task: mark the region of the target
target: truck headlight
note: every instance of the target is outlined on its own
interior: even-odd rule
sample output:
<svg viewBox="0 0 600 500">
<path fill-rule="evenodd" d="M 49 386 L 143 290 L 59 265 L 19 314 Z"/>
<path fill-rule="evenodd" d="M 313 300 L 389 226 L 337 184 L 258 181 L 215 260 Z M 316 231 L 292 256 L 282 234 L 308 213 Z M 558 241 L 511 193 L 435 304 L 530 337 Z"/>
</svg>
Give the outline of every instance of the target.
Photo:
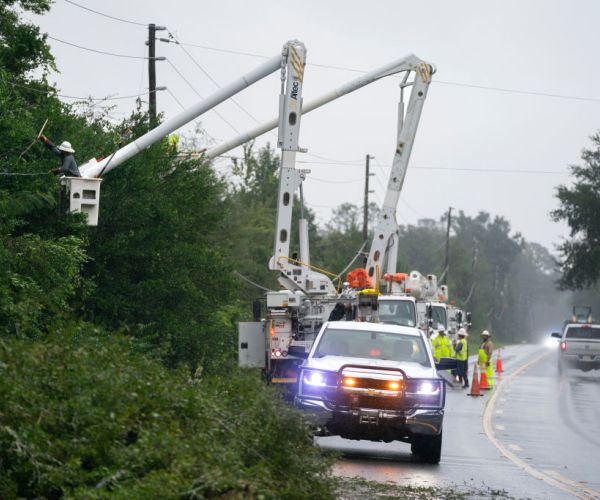
<svg viewBox="0 0 600 500">
<path fill-rule="evenodd" d="M 416 394 L 418 395 L 427 396 L 431 396 L 438 395 L 440 391 L 440 387 L 439 382 L 433 381 L 423 381 L 418 384 Z"/>
<path fill-rule="evenodd" d="M 319 386 L 324 387 L 326 384 L 326 379 L 323 373 L 318 371 L 305 370 L 303 373 L 303 381 L 307 384 L 313 386 Z"/>
<path fill-rule="evenodd" d="M 308 369 L 302 370 L 300 381 L 300 394 L 323 397 L 328 390 L 335 389 L 337 382 L 337 373 Z"/>
</svg>

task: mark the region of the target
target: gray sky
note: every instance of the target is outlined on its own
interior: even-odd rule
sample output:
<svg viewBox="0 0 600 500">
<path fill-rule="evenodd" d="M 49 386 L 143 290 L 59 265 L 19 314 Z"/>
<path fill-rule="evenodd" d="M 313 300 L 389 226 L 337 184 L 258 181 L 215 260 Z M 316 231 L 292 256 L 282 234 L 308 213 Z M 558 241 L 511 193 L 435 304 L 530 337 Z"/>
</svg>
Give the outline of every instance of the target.
<svg viewBox="0 0 600 500">
<path fill-rule="evenodd" d="M 424 217 L 437 218 L 451 206 L 473 215 L 482 210 L 503 216 L 528 239 L 551 247 L 567 235 L 567 227 L 550 221 L 549 212 L 556 207 L 555 185 L 568 182 L 567 165 L 578 162 L 582 148 L 589 145 L 588 137 L 598 129 L 600 68 L 598 62 L 600 4 L 592 0 L 552 1 L 373 1 L 369 3 L 354 1 L 222 0 L 218 2 L 146 0 L 73 0 L 80 4 L 126 20 L 167 26 L 182 42 L 267 56 L 277 55 L 286 40 L 296 38 L 307 44 L 309 65 L 305 74 L 304 99 L 309 100 L 357 76 L 356 72 L 313 66 L 309 63 L 369 70 L 411 52 L 438 67 L 426 101 L 398 211 L 398 221 L 402 224 Z M 310 153 L 299 157 L 312 172 L 304 185 L 307 205 L 315 210 L 321 223 L 329 219 L 330 209 L 344 202 L 362 203 L 365 153 L 374 154 L 373 200 L 381 204 L 394 149 L 399 80 L 388 77 L 302 118 L 301 143 Z M 141 93 L 147 88 L 147 61 L 94 54 L 50 40 L 61 73 L 52 78 L 65 95 L 124 96 Z M 50 36 L 94 49 L 137 56 L 146 55 L 147 28 L 102 17 L 61 0 L 56 0 L 50 15 L 33 18 Z M 157 56 L 166 56 L 170 62 L 157 62 L 158 85 L 165 85 L 185 107 L 200 99 L 175 70 L 179 70 L 202 97 L 217 88 L 179 46 L 157 42 Z M 262 58 L 195 47 L 185 46 L 198 64 L 220 84 L 226 84 L 261 63 Z M 275 74 L 235 97 L 238 103 L 260 122 L 276 116 L 280 76 Z M 217 108 L 221 115 L 240 132 L 252 127 L 256 122 L 234 104 L 228 101 Z M 211 111 L 200 120 L 209 135 L 219 141 L 238 135 L 225 121 Z M 469 88 L 467 84 L 598 99 L 597 102 Z M 158 93 L 158 107 L 168 118 L 181 109 L 169 92 Z M 127 115 L 134 105 L 134 98 L 115 102 L 115 119 Z M 494 173 L 493 169 L 555 171 L 565 174 Z M 260 145 L 276 139 L 268 134 L 256 141 Z M 228 162 L 216 162 L 220 171 L 225 172 Z M 480 169 L 484 172 L 430 169 Z"/>
</svg>

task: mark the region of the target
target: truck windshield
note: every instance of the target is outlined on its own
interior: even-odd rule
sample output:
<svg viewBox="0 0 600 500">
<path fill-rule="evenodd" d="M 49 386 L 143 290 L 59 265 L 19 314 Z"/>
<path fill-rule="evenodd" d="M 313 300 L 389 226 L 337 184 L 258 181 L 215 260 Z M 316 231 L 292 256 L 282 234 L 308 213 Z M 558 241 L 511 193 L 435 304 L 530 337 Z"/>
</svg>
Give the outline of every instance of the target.
<svg viewBox="0 0 600 500">
<path fill-rule="evenodd" d="M 447 328 L 446 317 L 446 311 L 444 307 L 434 305 L 432 308 L 432 315 L 433 325 L 435 329 L 443 328 Z"/>
<path fill-rule="evenodd" d="M 580 327 L 569 327 L 566 334 L 566 339 L 573 339 L 596 340 L 600 340 L 600 328 L 595 328 L 582 326 Z"/>
<path fill-rule="evenodd" d="M 413 327 L 416 323 L 416 317 L 414 304 L 412 301 L 404 300 L 398 300 L 392 301 L 386 300 L 379 302 L 379 318 L 381 322 L 389 324 L 394 324 Z"/>
<path fill-rule="evenodd" d="M 421 336 L 412 336 L 398 333 L 380 332 L 365 330 L 349 330 L 328 328 L 322 335 L 314 355 L 317 358 L 328 356 L 336 356 L 360 358 L 388 360 L 403 362 L 415 362 L 427 367 L 431 366 L 423 340 Z"/>
</svg>

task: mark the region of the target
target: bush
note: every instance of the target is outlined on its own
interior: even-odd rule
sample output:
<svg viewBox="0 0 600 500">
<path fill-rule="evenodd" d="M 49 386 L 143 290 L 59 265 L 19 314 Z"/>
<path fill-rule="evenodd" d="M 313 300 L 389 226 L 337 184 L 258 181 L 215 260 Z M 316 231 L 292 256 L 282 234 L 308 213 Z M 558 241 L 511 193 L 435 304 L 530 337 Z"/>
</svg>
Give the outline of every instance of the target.
<svg viewBox="0 0 600 500">
<path fill-rule="evenodd" d="M 0 497 L 153 498 L 200 498 L 225 496 L 231 498 L 331 498 L 328 473 L 330 461 L 313 443 L 310 433 L 293 409 L 286 406 L 262 384 L 255 373 L 232 371 L 228 379 L 190 379 L 188 370 L 169 371 L 158 363 L 133 352 L 126 338 L 84 335 L 76 332 L 35 341 L 13 338 L 0 340 Z"/>
</svg>

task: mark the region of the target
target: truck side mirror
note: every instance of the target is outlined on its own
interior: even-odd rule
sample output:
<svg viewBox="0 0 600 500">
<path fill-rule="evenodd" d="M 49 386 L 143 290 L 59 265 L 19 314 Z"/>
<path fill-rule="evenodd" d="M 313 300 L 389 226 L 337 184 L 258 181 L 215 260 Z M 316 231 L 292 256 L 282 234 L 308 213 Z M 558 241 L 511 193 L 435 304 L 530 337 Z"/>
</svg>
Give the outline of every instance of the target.
<svg viewBox="0 0 600 500">
<path fill-rule="evenodd" d="M 436 362 L 435 365 L 436 370 L 440 371 L 456 369 L 457 367 L 457 360 L 454 358 L 440 358 L 439 362 Z"/>
<path fill-rule="evenodd" d="M 297 345 L 291 345 L 288 349 L 288 355 L 290 356 L 294 356 L 299 358 L 306 359 L 308 358 L 309 352 L 307 352 L 303 346 Z"/>
</svg>

